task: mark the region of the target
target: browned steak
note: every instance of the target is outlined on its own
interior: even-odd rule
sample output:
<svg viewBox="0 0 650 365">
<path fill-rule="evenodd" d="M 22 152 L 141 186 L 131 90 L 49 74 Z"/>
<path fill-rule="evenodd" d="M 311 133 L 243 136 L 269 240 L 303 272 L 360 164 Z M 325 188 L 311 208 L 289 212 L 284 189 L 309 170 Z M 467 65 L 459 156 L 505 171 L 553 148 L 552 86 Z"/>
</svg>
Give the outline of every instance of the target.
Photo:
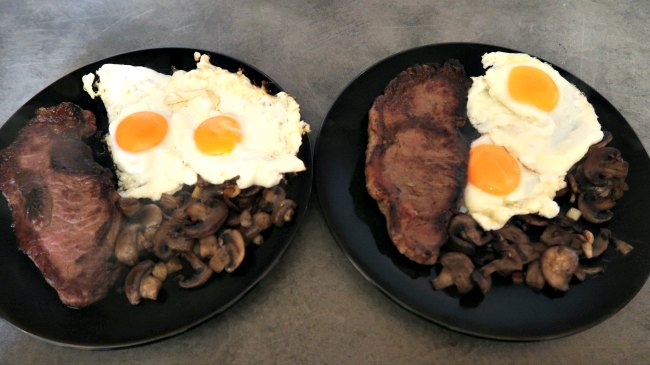
<svg viewBox="0 0 650 365">
<path fill-rule="evenodd" d="M 366 178 L 367 190 L 378 203 L 380 209 L 386 218 L 390 238 L 400 252 L 412 260 L 422 264 L 436 264 L 440 247 L 447 241 L 447 225 L 452 215 L 457 211 L 465 184 L 469 146 L 457 129 L 464 124 L 465 107 L 470 81 L 465 77 L 463 67 L 455 63 L 448 63 L 442 66 L 432 65 L 420 65 L 412 67 L 402 72 L 388 84 L 383 95 L 376 98 L 369 112 L 369 140 L 366 153 Z"/>
<path fill-rule="evenodd" d="M 21 131 L 16 140 L 0 152 L 0 187 L 12 211 L 15 232 L 21 250 L 27 254 L 41 271 L 46 280 L 56 291 L 64 304 L 74 307 L 84 307 L 104 297 L 119 275 L 120 267 L 113 258 L 115 240 L 119 229 L 121 216 L 116 206 L 118 196 L 113 186 L 110 171 L 102 167 L 93 160 L 91 148 L 82 141 L 93 134 L 96 128 L 94 115 L 71 103 L 63 103 L 55 107 L 38 109 L 35 116 Z"/>
</svg>

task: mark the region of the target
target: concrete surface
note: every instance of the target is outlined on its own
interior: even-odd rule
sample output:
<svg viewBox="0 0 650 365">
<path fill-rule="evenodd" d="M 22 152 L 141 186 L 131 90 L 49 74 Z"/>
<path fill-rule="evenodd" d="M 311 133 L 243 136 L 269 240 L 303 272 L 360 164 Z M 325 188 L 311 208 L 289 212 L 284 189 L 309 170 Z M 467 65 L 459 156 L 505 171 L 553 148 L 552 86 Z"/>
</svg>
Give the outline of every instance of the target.
<svg viewBox="0 0 650 365">
<path fill-rule="evenodd" d="M 622 1 L 400 1 L 224 1 L 204 0 L 187 2 L 155 1 L 64 1 L 0 0 L 0 123 L 4 121 L 34 94 L 65 74 L 81 66 L 112 55 L 140 48 L 173 46 L 196 47 L 228 54 L 261 68 L 300 101 L 304 118 L 312 124 L 312 143 L 329 108 L 349 81 L 373 63 L 398 51 L 426 44 L 456 41 L 491 43 L 538 55 L 574 73 L 607 97 L 629 121 L 648 149 L 650 142 L 647 102 L 650 96 L 650 73 L 647 66 L 650 58 L 650 1 Z M 272 273 L 251 293 L 229 311 L 186 333 L 158 343 L 129 349 L 93 352 L 56 347 L 33 338 L 0 319 L 0 364 L 250 364 L 254 363 L 407 364 L 544 364 L 647 364 L 650 353 L 650 289 L 647 284 L 629 305 L 599 326 L 568 338 L 537 343 L 505 343 L 474 338 L 455 333 L 418 318 L 387 299 L 352 267 L 335 243 L 326 226 L 316 199 L 312 199 L 308 215 L 293 245 Z"/>
</svg>

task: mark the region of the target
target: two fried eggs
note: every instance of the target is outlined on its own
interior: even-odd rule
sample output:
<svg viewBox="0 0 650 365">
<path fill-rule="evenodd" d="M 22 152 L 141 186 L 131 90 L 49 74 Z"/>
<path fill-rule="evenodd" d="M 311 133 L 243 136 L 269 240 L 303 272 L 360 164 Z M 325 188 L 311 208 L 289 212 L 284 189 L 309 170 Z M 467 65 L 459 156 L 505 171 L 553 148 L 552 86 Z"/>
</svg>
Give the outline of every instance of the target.
<svg viewBox="0 0 650 365">
<path fill-rule="evenodd" d="M 553 200 L 557 191 L 565 187 L 565 175 L 572 166 L 583 157 L 591 145 L 601 140 L 603 136 L 595 111 L 584 95 L 549 65 L 525 54 L 494 52 L 485 54 L 482 58 L 483 67 L 487 69 L 485 75 L 472 78 L 473 82 L 468 94 L 467 113 L 469 120 L 481 135 L 471 146 L 468 168 L 468 180 L 464 195 L 464 203 L 472 217 L 486 230 L 500 229 L 513 215 L 533 213 L 550 218 L 559 213 L 559 206 Z"/>
<path fill-rule="evenodd" d="M 309 126 L 301 120 L 299 106 L 294 98 L 283 92 L 271 96 L 262 88 L 255 86 L 241 72 L 233 73 L 210 64 L 209 56 L 196 53 L 197 68 L 190 71 L 177 71 L 171 75 L 165 75 L 144 67 L 113 64 L 105 64 L 96 72 L 99 79 L 95 84 L 95 74 L 83 76 L 84 89 L 92 97 L 100 96 L 106 108 L 109 121 L 109 132 L 106 138 L 117 172 L 119 191 L 122 196 L 158 200 L 163 193 L 174 193 L 185 184 L 194 185 L 199 177 L 215 185 L 237 176 L 240 189 L 255 185 L 268 187 L 278 184 L 285 173 L 305 171 L 304 163 L 296 156 L 302 141 L 302 134 L 309 132 Z"/>
</svg>

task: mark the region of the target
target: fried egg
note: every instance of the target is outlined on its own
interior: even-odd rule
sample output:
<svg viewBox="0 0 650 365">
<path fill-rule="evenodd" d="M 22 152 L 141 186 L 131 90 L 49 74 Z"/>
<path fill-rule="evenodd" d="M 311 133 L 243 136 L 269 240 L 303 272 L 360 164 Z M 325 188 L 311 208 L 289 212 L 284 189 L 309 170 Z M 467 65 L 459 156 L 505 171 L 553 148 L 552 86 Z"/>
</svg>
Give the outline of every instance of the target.
<svg viewBox="0 0 650 365">
<path fill-rule="evenodd" d="M 501 228 L 512 216 L 522 214 L 535 213 L 549 218 L 553 217 L 559 213 L 559 206 L 554 200 L 555 193 L 564 186 L 564 181 L 553 174 L 540 174 L 530 170 L 524 166 L 502 146 L 496 145 L 487 135 L 479 138 L 472 143 L 468 165 L 468 182 L 464 191 L 464 204 L 474 219 L 486 230 L 493 230 Z"/>
<path fill-rule="evenodd" d="M 183 162 L 173 143 L 171 131 L 172 108 L 164 102 L 164 96 L 170 77 L 147 68 L 127 65 L 105 64 L 96 71 L 100 81 L 93 85 L 96 74 L 89 74 L 83 77 L 84 90 L 92 97 L 100 96 L 106 108 L 109 124 L 106 141 L 115 165 L 118 179 L 118 189 L 120 196 L 158 200 L 162 193 L 172 193 L 180 189 L 183 184 L 193 184 L 197 181 L 196 173 Z"/>
<path fill-rule="evenodd" d="M 584 156 L 590 146 L 602 139 L 603 134 L 593 107 L 582 93 L 549 65 L 525 54 L 496 52 L 485 54 L 481 61 L 487 70 L 484 76 L 475 77 L 468 93 L 467 112 L 469 120 L 482 136 L 473 143 L 470 155 L 468 174 L 469 180 L 465 190 L 464 203 L 471 215 L 487 230 L 499 229 L 514 215 L 535 213 L 552 219 L 560 210 L 553 200 L 556 192 L 566 186 L 564 178 L 569 169 Z"/>
<path fill-rule="evenodd" d="M 96 72 L 100 80 L 96 84 L 94 73 L 83 77 L 84 88 L 92 98 L 100 96 L 107 110 L 109 122 L 109 132 L 106 138 L 117 171 L 119 191 L 122 196 L 158 200 L 163 193 L 173 193 L 184 185 L 194 185 L 199 175 L 208 182 L 218 184 L 236 177 L 240 189 L 255 185 L 270 187 L 278 184 L 285 173 L 304 171 L 306 166 L 297 156 L 302 140 L 302 134 L 309 132 L 309 125 L 300 119 L 299 104 L 284 91 L 272 96 L 263 88 L 253 85 L 242 72 L 233 73 L 210 64 L 208 56 L 196 54 L 197 68 L 190 71 L 177 71 L 172 75 L 164 75 L 147 68 L 125 65 L 105 64 Z"/>
<path fill-rule="evenodd" d="M 197 56 L 198 60 L 197 68 L 190 71 L 178 71 L 172 74 L 164 100 L 173 108 L 172 118 L 174 143 L 182 158 L 197 174 L 210 183 L 218 184 L 239 175 L 237 183 L 241 189 L 254 185 L 269 187 L 278 184 L 285 173 L 304 171 L 306 165 L 296 156 L 302 141 L 302 134 L 309 130 L 309 126 L 300 119 L 299 104 L 284 91 L 272 96 L 262 88 L 254 85 L 241 72 L 233 73 L 210 64 L 208 55 Z"/>
<path fill-rule="evenodd" d="M 467 111 L 470 122 L 482 134 L 487 134 L 497 144 L 503 146 L 524 165 L 534 171 L 542 173 L 551 173 L 564 176 L 571 167 L 584 156 L 590 145 L 601 140 L 603 135 L 593 107 L 582 93 L 549 65 L 525 54 L 514 54 L 499 52 L 485 54 L 482 59 L 483 66 L 488 69 L 484 76 L 474 77 L 472 86 L 468 94 Z"/>
</svg>

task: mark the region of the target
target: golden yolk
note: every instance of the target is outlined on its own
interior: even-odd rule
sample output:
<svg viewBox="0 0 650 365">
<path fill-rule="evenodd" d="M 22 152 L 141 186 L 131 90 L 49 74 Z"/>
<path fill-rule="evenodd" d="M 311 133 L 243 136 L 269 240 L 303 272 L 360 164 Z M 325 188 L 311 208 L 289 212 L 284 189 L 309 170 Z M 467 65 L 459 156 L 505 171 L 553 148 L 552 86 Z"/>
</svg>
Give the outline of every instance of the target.
<svg viewBox="0 0 650 365">
<path fill-rule="evenodd" d="M 168 130 L 168 124 L 166 118 L 157 113 L 148 111 L 144 111 L 134 113 L 129 115 L 121 121 L 116 130 L 115 135 L 116 141 L 119 147 L 129 152 L 135 153 L 144 151 L 152 148 L 162 142 L 166 135 Z"/>
<path fill-rule="evenodd" d="M 509 194 L 516 189 L 519 184 L 520 178 L 520 168 L 516 160 L 504 147 L 492 144 L 482 144 L 471 148 L 468 165 L 468 178 L 469 182 L 481 190 L 491 194 L 501 196 Z"/>
<path fill-rule="evenodd" d="M 549 112 L 555 108 L 559 99 L 559 91 L 557 86 L 551 77 L 543 71 L 537 68 L 529 66 L 517 66 L 511 70 L 508 81 L 508 86 L 509 92 L 513 99 L 520 102 L 532 105 L 544 111 Z"/>
<path fill-rule="evenodd" d="M 235 119 L 227 116 L 217 116 L 209 118 L 204 121 L 195 129 L 194 136 L 195 142 L 198 148 L 202 153 L 210 155 L 222 155 L 230 153 L 242 139 L 242 135 L 240 125 Z"/>
</svg>

